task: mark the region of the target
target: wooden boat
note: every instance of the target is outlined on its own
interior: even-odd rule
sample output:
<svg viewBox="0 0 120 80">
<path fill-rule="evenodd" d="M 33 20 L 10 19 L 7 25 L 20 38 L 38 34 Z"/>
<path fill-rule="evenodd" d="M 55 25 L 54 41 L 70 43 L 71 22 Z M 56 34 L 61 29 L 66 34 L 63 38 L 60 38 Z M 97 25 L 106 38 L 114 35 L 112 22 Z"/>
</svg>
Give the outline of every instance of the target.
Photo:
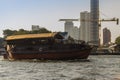
<svg viewBox="0 0 120 80">
<path fill-rule="evenodd" d="M 34 34 L 17 35 L 12 36 L 8 36 L 6 39 L 6 44 L 7 42 L 6 49 L 7 53 L 4 56 L 4 58 L 6 58 L 10 60 L 25 59 L 40 59 L 55 60 L 72 59 L 87 59 L 90 53 L 91 49 L 91 47 L 83 42 L 84 41 L 76 41 L 69 37 L 66 40 L 65 35 L 61 34 L 63 33 L 57 32 L 55 33 L 50 33 Z"/>
</svg>

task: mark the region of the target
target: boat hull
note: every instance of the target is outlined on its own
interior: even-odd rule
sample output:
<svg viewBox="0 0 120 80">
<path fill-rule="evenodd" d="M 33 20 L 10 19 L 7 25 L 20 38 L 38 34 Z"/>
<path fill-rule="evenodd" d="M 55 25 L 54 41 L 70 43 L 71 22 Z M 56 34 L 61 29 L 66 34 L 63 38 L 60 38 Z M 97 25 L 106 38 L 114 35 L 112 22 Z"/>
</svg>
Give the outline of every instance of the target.
<svg viewBox="0 0 120 80">
<path fill-rule="evenodd" d="M 90 49 L 88 50 L 84 50 L 80 51 L 82 50 L 73 51 L 59 52 L 51 52 L 37 53 L 13 53 L 9 52 L 5 55 L 3 56 L 6 58 L 10 60 L 25 59 L 35 59 L 50 60 L 61 60 L 76 59 L 87 59 L 90 53 Z"/>
</svg>

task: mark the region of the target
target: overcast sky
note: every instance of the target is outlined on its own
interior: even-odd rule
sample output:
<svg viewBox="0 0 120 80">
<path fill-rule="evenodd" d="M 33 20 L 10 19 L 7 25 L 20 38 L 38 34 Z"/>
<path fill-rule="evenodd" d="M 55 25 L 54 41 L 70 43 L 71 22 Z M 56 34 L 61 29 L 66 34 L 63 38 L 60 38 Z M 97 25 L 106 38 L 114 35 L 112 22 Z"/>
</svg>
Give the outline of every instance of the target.
<svg viewBox="0 0 120 80">
<path fill-rule="evenodd" d="M 31 25 L 40 25 L 41 27 L 45 27 L 50 30 L 53 31 L 64 31 L 64 22 L 59 22 L 58 20 L 62 18 L 71 18 L 75 19 L 80 17 L 80 12 L 85 11 L 90 11 L 90 0 L 0 0 L 0 35 L 2 38 L 3 31 L 4 29 L 8 29 L 17 30 L 22 28 L 27 30 L 31 30 Z M 109 19 L 114 17 L 119 18 L 120 18 L 120 0 L 100 0 L 100 18 Z M 117 26 L 115 22 L 106 22 L 102 23 L 102 28 L 106 27 L 111 30 L 112 34 L 112 41 L 114 41 L 114 39 L 120 35 L 120 27 L 118 24 Z M 75 26 L 80 26 L 80 22 L 75 22 Z"/>
</svg>

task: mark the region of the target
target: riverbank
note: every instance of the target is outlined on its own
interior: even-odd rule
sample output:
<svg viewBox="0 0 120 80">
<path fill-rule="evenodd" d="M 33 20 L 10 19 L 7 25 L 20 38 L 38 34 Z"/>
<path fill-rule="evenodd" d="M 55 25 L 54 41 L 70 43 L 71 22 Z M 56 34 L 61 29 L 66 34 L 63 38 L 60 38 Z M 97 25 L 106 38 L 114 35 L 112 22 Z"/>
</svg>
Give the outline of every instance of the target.
<svg viewBox="0 0 120 80">
<path fill-rule="evenodd" d="M 120 53 L 92 53 L 89 55 L 120 55 Z"/>
</svg>

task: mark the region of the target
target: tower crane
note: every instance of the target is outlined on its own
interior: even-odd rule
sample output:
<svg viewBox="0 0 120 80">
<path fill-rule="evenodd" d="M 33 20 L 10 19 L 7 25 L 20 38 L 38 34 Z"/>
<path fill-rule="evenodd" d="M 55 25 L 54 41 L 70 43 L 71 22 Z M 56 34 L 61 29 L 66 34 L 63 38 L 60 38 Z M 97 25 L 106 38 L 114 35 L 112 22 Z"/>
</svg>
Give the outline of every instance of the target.
<svg viewBox="0 0 120 80">
<path fill-rule="evenodd" d="M 101 22 L 105 22 L 112 21 L 116 21 L 116 24 L 119 25 L 119 18 L 113 18 L 111 19 L 103 19 L 99 20 L 100 22 L 100 26 L 101 24 Z"/>
<path fill-rule="evenodd" d="M 100 43 L 101 41 L 101 22 L 107 22 L 112 21 L 116 21 L 116 25 L 119 25 L 119 18 L 112 18 L 110 19 L 103 19 L 99 20 L 100 24 L 99 22 L 99 33 Z"/>
<path fill-rule="evenodd" d="M 119 18 L 110 18 L 112 19 L 107 19 L 95 20 L 86 20 L 82 19 L 79 21 L 85 21 L 94 22 L 92 21 L 96 22 L 100 22 L 101 25 L 101 22 L 105 22 L 112 21 L 116 21 L 116 24 L 119 25 Z"/>
</svg>

